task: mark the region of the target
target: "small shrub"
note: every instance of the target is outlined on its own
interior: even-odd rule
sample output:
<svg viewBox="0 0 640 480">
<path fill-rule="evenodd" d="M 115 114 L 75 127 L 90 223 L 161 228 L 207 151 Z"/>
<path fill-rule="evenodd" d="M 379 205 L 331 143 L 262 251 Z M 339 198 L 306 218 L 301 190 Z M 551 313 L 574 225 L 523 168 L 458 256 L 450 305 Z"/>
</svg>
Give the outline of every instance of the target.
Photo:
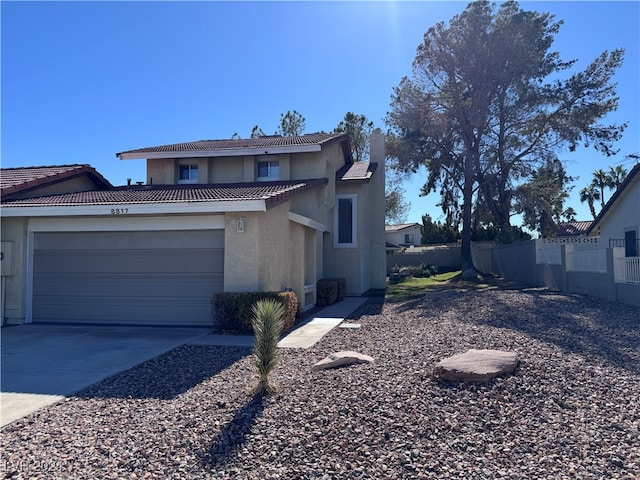
<svg viewBox="0 0 640 480">
<path fill-rule="evenodd" d="M 322 281 L 324 281 L 333 282 L 334 280 L 337 284 L 337 294 L 336 301 L 338 302 L 343 301 L 346 295 L 346 278 L 329 278 Z"/>
<path fill-rule="evenodd" d="M 284 308 L 282 334 L 287 332 L 295 323 L 299 313 L 298 299 L 293 291 L 276 293 L 272 292 L 252 292 L 238 293 L 228 292 L 218 293 L 213 296 L 211 301 L 212 307 L 212 313 L 219 330 L 231 333 L 250 334 L 254 333 L 252 325 L 252 308 L 255 303 L 264 299 L 274 299 L 282 303 Z"/>
<path fill-rule="evenodd" d="M 283 303 L 274 298 L 258 300 L 252 307 L 252 327 L 255 334 L 255 345 L 252 360 L 257 372 L 259 378 L 259 382 L 255 393 L 264 394 L 276 393 L 278 387 L 269 375 L 275 366 L 277 361 L 277 346 L 283 325 L 283 318 L 285 311 Z"/>
<path fill-rule="evenodd" d="M 409 275 L 402 273 L 391 273 L 389 276 L 389 284 L 397 284 L 402 282 L 408 278 L 409 278 Z"/>
<path fill-rule="evenodd" d="M 328 279 L 322 279 L 317 282 L 316 301 L 316 307 L 323 307 L 331 305 L 337 301 L 338 295 L 338 283 L 336 280 Z"/>
<path fill-rule="evenodd" d="M 398 273 L 402 274 L 416 278 L 428 278 L 438 272 L 437 267 L 424 263 L 419 264 L 421 265 L 412 265 L 404 266 L 400 268 Z"/>
</svg>

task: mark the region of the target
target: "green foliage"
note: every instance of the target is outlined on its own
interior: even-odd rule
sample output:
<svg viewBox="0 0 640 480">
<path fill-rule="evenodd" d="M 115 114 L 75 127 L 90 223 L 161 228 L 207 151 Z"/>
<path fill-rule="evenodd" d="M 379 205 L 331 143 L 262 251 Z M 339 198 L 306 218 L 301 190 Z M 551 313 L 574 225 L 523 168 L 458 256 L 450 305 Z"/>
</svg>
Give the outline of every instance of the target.
<svg viewBox="0 0 640 480">
<path fill-rule="evenodd" d="M 519 241 L 530 240 L 532 236 L 519 227 L 512 226 L 507 230 L 501 230 L 498 226 L 490 224 L 492 225 L 480 225 L 475 227 L 472 233 L 472 241 L 494 241 L 500 244 L 508 244 Z"/>
<path fill-rule="evenodd" d="M 564 211 L 564 201 L 569 196 L 568 192 L 573 188 L 566 185 L 575 179 L 568 176 L 561 162 L 557 159 L 553 159 L 537 169 L 531 176 L 529 180 L 517 188 L 515 194 L 515 211 L 523 215 L 524 225 L 533 230 L 537 230 L 541 237 L 549 237 L 553 235 L 557 224 L 561 222 Z"/>
<path fill-rule="evenodd" d="M 428 245 L 450 243 L 456 243 L 460 237 L 459 233 L 452 226 L 444 224 L 439 221 L 433 221 L 428 213 L 422 216 L 421 235 L 421 243 L 424 245 Z"/>
<path fill-rule="evenodd" d="M 580 190 L 579 194 L 581 203 L 587 202 L 591 213 L 595 221 L 596 216 L 597 216 L 595 208 L 595 201 L 600 200 L 600 194 L 596 186 L 592 183 L 586 187 Z"/>
<path fill-rule="evenodd" d="M 211 300 L 213 313 L 222 331 L 241 334 L 249 334 L 253 333 L 252 322 L 252 308 L 255 303 L 261 300 L 268 299 L 272 299 L 282 303 L 284 310 L 283 325 L 281 334 L 289 331 L 294 324 L 298 314 L 298 301 L 294 292 L 282 292 L 278 293 L 270 292 L 248 292 L 244 293 L 222 292 L 214 295 Z"/>
<path fill-rule="evenodd" d="M 466 9 L 447 24 L 440 22 L 427 30 L 414 60 L 412 78 L 405 77 L 395 89 L 386 122 L 390 127 L 387 144 L 390 155 L 397 159 L 401 170 L 415 172 L 426 166 L 429 175 L 422 193 L 434 192 L 439 186 L 444 207 L 454 211 L 460 199 L 462 226 L 461 237 L 463 270 L 473 267 L 470 248 L 473 207 L 483 207 L 491 216 L 490 222 L 509 233 L 515 186 L 530 177 L 537 167 L 563 148 L 573 150 L 581 143 L 590 144 L 606 155 L 614 154 L 613 147 L 627 125 L 608 125 L 600 123 L 618 104 L 613 76 L 622 63 L 624 50 L 601 53 L 586 69 L 562 78 L 562 73 L 573 67 L 576 61 L 562 61 L 558 53 L 549 50 L 561 25 L 551 14 L 524 10 L 514 1 L 495 4 L 479 1 L 469 3 Z"/>
<path fill-rule="evenodd" d="M 254 125 L 254 126 L 251 131 L 250 138 L 257 138 L 265 136 L 265 134 L 263 130 L 257 125 Z"/>
<path fill-rule="evenodd" d="M 396 301 L 412 297 L 418 295 L 424 295 L 426 291 L 434 289 L 450 288 L 445 282 L 460 274 L 460 270 L 437 274 L 427 278 L 423 278 L 405 277 L 401 280 L 396 282 L 391 282 L 391 277 L 385 293 L 385 298 L 389 301 Z"/>
<path fill-rule="evenodd" d="M 260 300 L 253 305 L 251 309 L 252 315 L 252 327 L 255 334 L 255 346 L 252 361 L 256 369 L 259 379 L 259 383 L 256 389 L 257 393 L 275 393 L 277 389 L 275 382 L 271 379 L 270 374 L 277 362 L 277 346 L 281 332 L 283 328 L 283 318 L 285 311 L 283 304 L 274 298 Z"/>
<path fill-rule="evenodd" d="M 409 278 L 428 278 L 434 275 L 438 274 L 438 267 L 424 263 L 417 265 L 410 265 L 399 267 L 397 265 L 392 268 L 389 277 L 389 284 L 396 284 L 405 281 Z"/>
<path fill-rule="evenodd" d="M 347 112 L 344 118 L 334 130 L 334 133 L 346 133 L 348 137 L 353 158 L 356 162 L 369 160 L 369 137 L 374 127 L 374 123 L 368 120 L 365 115 L 358 115 L 351 112 Z"/>
<path fill-rule="evenodd" d="M 302 135 L 306 127 L 306 120 L 298 111 L 294 110 L 295 111 L 288 111 L 284 114 L 280 114 L 280 122 L 276 134 L 284 136 L 295 136 Z"/>
</svg>

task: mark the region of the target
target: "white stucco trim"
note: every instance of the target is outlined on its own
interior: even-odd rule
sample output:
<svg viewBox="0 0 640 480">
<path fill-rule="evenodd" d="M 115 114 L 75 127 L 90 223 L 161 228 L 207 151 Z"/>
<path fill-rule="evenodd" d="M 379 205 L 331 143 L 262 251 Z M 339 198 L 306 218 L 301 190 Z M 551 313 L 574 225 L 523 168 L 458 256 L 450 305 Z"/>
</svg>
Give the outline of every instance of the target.
<svg viewBox="0 0 640 480">
<path fill-rule="evenodd" d="M 45 206 L 0 207 L 0 214 L 4 217 L 49 217 L 72 216 L 121 216 L 176 214 L 211 213 L 240 212 L 263 212 L 267 210 L 265 200 L 248 200 L 242 201 L 192 202 L 167 203 L 120 204 L 87 205 Z"/>
<path fill-rule="evenodd" d="M 297 146 L 267 147 L 226 150 L 177 151 L 157 152 L 122 153 L 117 155 L 120 160 L 139 159 L 161 159 L 213 157 L 236 157 L 243 156 L 264 155 L 287 154 L 298 153 L 319 152 L 323 148 L 319 145 L 299 145 Z"/>
<path fill-rule="evenodd" d="M 190 216 L 136 217 L 110 215 L 109 218 L 102 217 L 80 218 L 65 218 L 63 222 L 58 218 L 31 218 L 28 222 L 28 232 L 46 232 L 101 231 L 157 231 L 180 230 L 198 230 L 225 229 L 225 215 Z"/>
<path fill-rule="evenodd" d="M 289 212 L 289 220 L 302 225 L 316 230 L 322 232 L 327 232 L 328 230 L 326 226 L 314 220 L 304 216 L 291 212 Z"/>
</svg>

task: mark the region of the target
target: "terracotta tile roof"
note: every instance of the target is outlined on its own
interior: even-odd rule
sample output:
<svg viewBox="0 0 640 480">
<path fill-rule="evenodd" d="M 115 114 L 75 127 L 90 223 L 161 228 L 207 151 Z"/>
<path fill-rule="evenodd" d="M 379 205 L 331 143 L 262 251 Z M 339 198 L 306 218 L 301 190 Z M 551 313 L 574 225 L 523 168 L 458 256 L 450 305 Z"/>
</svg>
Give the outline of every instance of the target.
<svg viewBox="0 0 640 480">
<path fill-rule="evenodd" d="M 10 201 L 3 203 L 3 207 L 31 207 L 130 204 L 175 203 L 210 202 L 258 200 L 264 200 L 268 207 L 281 203 L 297 193 L 317 188 L 328 183 L 326 178 L 298 181 L 268 182 L 233 184 L 181 185 L 155 185 L 129 186 L 113 188 L 109 190 L 91 191 L 56 195 Z"/>
<path fill-rule="evenodd" d="M 167 153 L 171 154 L 180 153 L 216 152 L 233 155 L 235 151 L 285 148 L 289 147 L 294 148 L 299 147 L 301 148 L 315 146 L 321 147 L 335 141 L 347 141 L 347 135 L 342 133 L 334 134 L 317 133 L 299 136 L 289 136 L 285 137 L 277 135 L 246 139 L 205 140 L 141 148 L 115 153 L 118 158 L 145 158 L 145 155 Z"/>
<path fill-rule="evenodd" d="M 588 230 L 593 222 L 589 221 L 577 221 L 575 222 L 569 222 L 561 223 L 557 224 L 555 232 L 555 236 L 573 236 L 586 235 Z"/>
<path fill-rule="evenodd" d="M 377 168 L 377 163 L 363 162 L 354 162 L 354 164 L 346 165 L 337 171 L 336 176 L 338 181 L 368 181 L 371 177 Z"/>
<path fill-rule="evenodd" d="M 89 165 L 73 164 L 75 165 L 42 166 L 11 168 L 4 168 L 0 169 L 0 185 L 2 197 L 24 192 L 36 188 L 60 182 L 75 177 L 83 175 L 90 175 L 95 182 L 106 188 L 110 188 L 113 186 L 93 168 Z"/>
</svg>

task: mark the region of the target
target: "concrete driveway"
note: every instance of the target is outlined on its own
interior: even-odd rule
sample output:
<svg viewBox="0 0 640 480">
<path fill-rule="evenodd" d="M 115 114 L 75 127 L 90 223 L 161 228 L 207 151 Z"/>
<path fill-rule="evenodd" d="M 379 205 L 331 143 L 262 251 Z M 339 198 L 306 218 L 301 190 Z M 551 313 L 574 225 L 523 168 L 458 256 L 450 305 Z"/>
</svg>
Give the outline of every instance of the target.
<svg viewBox="0 0 640 480">
<path fill-rule="evenodd" d="M 116 373 L 123 371 L 183 344 L 192 342 L 211 333 L 210 329 L 200 328 L 83 326 L 21 325 L 1 328 L 1 370 L 0 427 L 5 425 L 38 409 L 57 401 Z"/>
</svg>

